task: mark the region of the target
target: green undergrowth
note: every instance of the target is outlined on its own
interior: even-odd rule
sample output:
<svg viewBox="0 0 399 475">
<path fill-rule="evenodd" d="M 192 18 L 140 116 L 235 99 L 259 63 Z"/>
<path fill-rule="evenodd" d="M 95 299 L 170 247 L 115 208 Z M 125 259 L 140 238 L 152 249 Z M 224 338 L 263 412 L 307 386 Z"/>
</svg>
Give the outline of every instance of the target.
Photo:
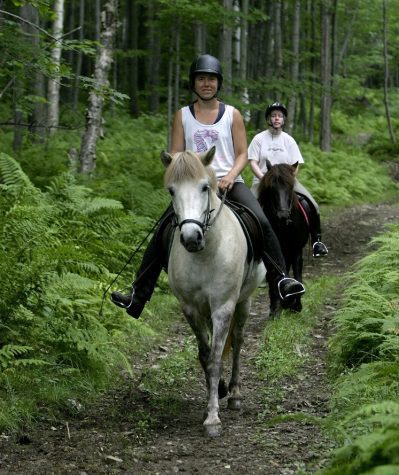
<svg viewBox="0 0 399 475">
<path fill-rule="evenodd" d="M 135 321 L 107 301 L 100 314 L 103 293 L 125 262 L 133 247 L 145 234 L 148 221 L 125 212 L 120 202 L 107 198 L 95 196 L 90 189 L 77 183 L 73 175 L 67 172 L 53 179 L 44 191 L 34 185 L 15 160 L 8 155 L 0 152 L 0 313 L 0 430 L 12 432 L 32 423 L 40 415 L 56 416 L 58 410 L 68 408 L 71 401 L 88 401 L 115 382 L 123 371 L 133 376 L 131 360 L 133 354 L 139 354 L 157 338 L 162 328 L 154 328 L 144 319 Z M 148 313 L 153 308 L 160 315 L 158 299 L 163 290 L 159 288 L 153 302 L 148 307 Z M 171 312 L 165 305 L 163 314 Z M 131 265 L 127 270 L 132 273 Z"/>
<path fill-rule="evenodd" d="M 393 474 L 399 473 L 399 296 L 399 225 L 391 225 L 386 233 L 373 239 L 374 251 L 360 261 L 352 273 L 346 276 L 343 307 L 334 316 L 335 333 L 330 343 L 330 373 L 335 382 L 331 405 L 330 427 L 334 427 L 333 434 L 341 448 L 334 455 L 330 465 L 322 475 Z"/>
</svg>

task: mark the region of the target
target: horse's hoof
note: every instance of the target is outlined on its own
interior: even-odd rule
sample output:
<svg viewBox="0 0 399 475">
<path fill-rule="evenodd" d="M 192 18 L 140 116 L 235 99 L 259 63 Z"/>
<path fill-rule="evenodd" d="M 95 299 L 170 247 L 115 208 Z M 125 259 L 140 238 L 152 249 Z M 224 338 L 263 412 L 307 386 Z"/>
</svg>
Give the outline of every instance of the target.
<svg viewBox="0 0 399 475">
<path fill-rule="evenodd" d="M 294 302 L 290 308 L 291 311 L 296 313 L 300 313 L 302 310 L 302 304 L 300 300 L 295 302 Z"/>
<path fill-rule="evenodd" d="M 240 398 L 230 397 L 228 400 L 228 409 L 238 411 L 241 409 L 241 400 Z"/>
<path fill-rule="evenodd" d="M 276 307 L 278 308 L 270 308 L 269 313 L 270 318 L 274 319 L 280 317 L 281 313 L 281 307 Z"/>
<path fill-rule="evenodd" d="M 222 399 L 227 396 L 228 392 L 228 388 L 226 383 L 224 379 L 220 379 L 218 387 L 218 395 L 219 399 Z"/>
<path fill-rule="evenodd" d="M 204 426 L 205 431 L 205 435 L 206 435 L 209 437 L 218 437 L 221 435 L 222 431 L 222 425 L 220 424 L 211 424 L 213 425 L 208 425 Z"/>
</svg>

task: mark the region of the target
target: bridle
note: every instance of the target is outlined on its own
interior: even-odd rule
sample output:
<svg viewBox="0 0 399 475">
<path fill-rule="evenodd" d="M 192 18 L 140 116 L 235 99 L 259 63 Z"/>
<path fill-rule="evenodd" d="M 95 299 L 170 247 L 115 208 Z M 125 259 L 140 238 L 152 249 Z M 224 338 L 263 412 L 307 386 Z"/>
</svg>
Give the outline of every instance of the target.
<svg viewBox="0 0 399 475">
<path fill-rule="evenodd" d="M 280 211 L 287 211 L 288 213 L 287 220 L 286 220 L 288 225 L 291 221 L 291 215 L 292 209 L 294 202 L 294 198 L 295 192 L 292 190 L 290 203 L 289 204 L 288 208 L 280 208 Z"/>
<path fill-rule="evenodd" d="M 221 199 L 221 203 L 217 212 L 215 216 L 212 219 L 211 216 L 215 209 L 210 209 L 210 198 L 211 190 L 208 186 L 208 199 L 207 208 L 204 212 L 204 220 L 202 221 L 197 220 L 193 219 L 186 219 L 180 222 L 176 222 L 176 226 L 181 230 L 182 226 L 186 224 L 191 223 L 195 224 L 200 227 L 204 236 L 205 236 L 206 232 L 210 229 L 215 222 L 221 211 L 226 199 L 227 190 L 224 191 Z"/>
</svg>

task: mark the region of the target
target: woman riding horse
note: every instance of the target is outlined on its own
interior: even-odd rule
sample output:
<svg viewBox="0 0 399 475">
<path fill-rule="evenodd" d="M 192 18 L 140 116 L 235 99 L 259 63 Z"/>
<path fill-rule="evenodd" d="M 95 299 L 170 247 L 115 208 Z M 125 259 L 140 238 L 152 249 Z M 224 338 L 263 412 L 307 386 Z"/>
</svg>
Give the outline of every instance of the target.
<svg viewBox="0 0 399 475">
<path fill-rule="evenodd" d="M 190 87 L 197 97 L 195 102 L 177 111 L 173 122 L 171 154 L 188 150 L 201 153 L 215 146 L 216 154 L 211 166 L 215 171 L 219 189 L 222 193 L 226 192 L 226 199 L 240 203 L 251 209 L 259 220 L 263 233 L 263 260 L 266 266 L 269 285 L 277 289 L 282 299 L 304 293 L 305 289 L 301 283 L 286 276 L 285 264 L 278 240 L 260 206 L 256 199 L 246 186 L 240 174 L 248 163 L 246 134 L 243 118 L 237 109 L 220 101 L 217 97 L 222 85 L 223 77 L 221 65 L 218 59 L 205 53 L 194 60 L 190 68 Z M 111 299 L 115 304 L 126 309 L 127 313 L 138 319 L 146 303 L 150 299 L 165 260 L 164 252 L 162 250 L 160 234 L 167 222 L 174 218 L 171 206 L 165 213 L 161 221 L 160 228 L 150 242 L 138 272 L 138 276 L 132 286 L 132 292 L 127 295 L 117 292 L 112 292 Z"/>
<path fill-rule="evenodd" d="M 268 125 L 268 129 L 256 135 L 251 142 L 248 151 L 248 157 L 251 168 L 254 174 L 252 190 L 256 197 L 259 182 L 263 176 L 267 171 L 266 160 L 270 161 L 271 165 L 282 164 L 292 165 L 296 163 L 300 164 L 305 163 L 297 144 L 293 137 L 282 130 L 287 116 L 287 110 L 284 104 L 276 102 L 267 107 L 265 114 L 265 118 Z M 313 246 L 313 257 L 320 257 L 328 254 L 328 249 L 321 240 L 321 228 L 319 208 L 315 200 L 306 188 L 297 180 L 295 182 L 295 191 L 306 199 L 311 209 L 310 224 L 311 237 Z M 299 166 L 297 166 L 294 174 L 298 174 Z"/>
</svg>

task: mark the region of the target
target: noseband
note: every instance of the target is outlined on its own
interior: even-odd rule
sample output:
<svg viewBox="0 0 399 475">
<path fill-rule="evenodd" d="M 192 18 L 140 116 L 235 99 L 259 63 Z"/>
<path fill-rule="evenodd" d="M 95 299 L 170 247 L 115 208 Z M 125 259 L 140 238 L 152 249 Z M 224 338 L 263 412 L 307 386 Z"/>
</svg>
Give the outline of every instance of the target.
<svg viewBox="0 0 399 475">
<path fill-rule="evenodd" d="M 184 224 L 193 223 L 200 227 L 202 231 L 204 236 L 214 223 L 219 215 L 224 204 L 226 196 L 227 190 L 225 190 L 221 199 L 221 203 L 217 213 L 213 219 L 211 219 L 211 215 L 215 210 L 210 208 L 210 195 L 211 191 L 208 187 L 208 197 L 207 210 L 202 214 L 206 215 L 203 222 L 193 219 L 186 219 L 177 224 L 180 230 Z"/>
</svg>

